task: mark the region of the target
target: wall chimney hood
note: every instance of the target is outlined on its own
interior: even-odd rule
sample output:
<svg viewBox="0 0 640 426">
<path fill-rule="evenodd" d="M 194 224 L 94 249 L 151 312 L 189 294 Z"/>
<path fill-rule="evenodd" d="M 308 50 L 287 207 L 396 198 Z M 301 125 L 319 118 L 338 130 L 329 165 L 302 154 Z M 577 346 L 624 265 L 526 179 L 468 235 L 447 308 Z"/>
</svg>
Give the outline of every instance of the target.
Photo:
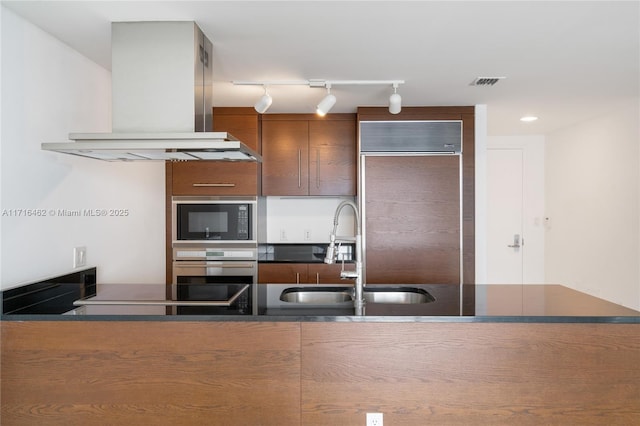
<svg viewBox="0 0 640 426">
<path fill-rule="evenodd" d="M 212 44 L 194 22 L 184 21 L 165 22 L 112 22 L 112 133 L 71 133 L 68 138 L 76 142 L 42 143 L 42 149 L 107 161 L 192 160 L 261 161 L 260 155 L 227 132 L 212 132 L 212 79 Z"/>
</svg>

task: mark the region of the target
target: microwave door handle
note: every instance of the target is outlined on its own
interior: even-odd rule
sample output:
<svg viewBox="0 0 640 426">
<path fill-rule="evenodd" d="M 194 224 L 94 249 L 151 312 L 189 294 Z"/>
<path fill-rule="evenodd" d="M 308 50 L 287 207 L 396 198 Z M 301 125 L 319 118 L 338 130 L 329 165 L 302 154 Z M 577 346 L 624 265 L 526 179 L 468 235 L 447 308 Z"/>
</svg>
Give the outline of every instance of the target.
<svg viewBox="0 0 640 426">
<path fill-rule="evenodd" d="M 253 268 L 254 266 L 253 264 L 249 263 L 236 263 L 218 264 L 207 262 L 206 265 L 207 268 L 217 268 L 230 269 L 249 268 Z M 188 266 L 198 267 L 198 265 L 190 265 Z"/>
</svg>

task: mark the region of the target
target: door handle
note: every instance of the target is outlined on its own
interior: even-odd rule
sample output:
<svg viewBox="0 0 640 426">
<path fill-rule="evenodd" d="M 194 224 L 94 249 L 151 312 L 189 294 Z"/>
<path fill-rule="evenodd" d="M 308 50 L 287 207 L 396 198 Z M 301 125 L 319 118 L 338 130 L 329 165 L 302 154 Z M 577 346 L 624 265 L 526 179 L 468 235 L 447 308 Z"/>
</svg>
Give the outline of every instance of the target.
<svg viewBox="0 0 640 426">
<path fill-rule="evenodd" d="M 301 162 L 302 160 L 301 155 L 301 151 L 299 148 L 298 153 L 298 188 L 301 188 L 301 169 L 302 165 Z"/>
<path fill-rule="evenodd" d="M 513 244 L 512 245 L 508 245 L 509 248 L 516 248 L 516 249 L 521 247 L 521 236 L 518 234 L 514 234 Z"/>
</svg>

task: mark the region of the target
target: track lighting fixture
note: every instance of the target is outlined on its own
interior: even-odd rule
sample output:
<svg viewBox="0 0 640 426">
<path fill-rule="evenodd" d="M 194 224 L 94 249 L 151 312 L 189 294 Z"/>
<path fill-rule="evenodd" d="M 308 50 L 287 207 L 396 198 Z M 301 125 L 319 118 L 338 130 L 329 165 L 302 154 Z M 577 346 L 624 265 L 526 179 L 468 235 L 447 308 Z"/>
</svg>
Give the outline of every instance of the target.
<svg viewBox="0 0 640 426">
<path fill-rule="evenodd" d="M 260 85 L 264 87 L 265 93 L 254 106 L 255 110 L 259 113 L 265 113 L 272 103 L 272 98 L 267 92 L 267 86 L 272 85 L 298 85 L 307 86 L 311 88 L 327 88 L 327 94 L 316 107 L 316 114 L 323 116 L 329 112 L 336 102 L 336 97 L 331 92 L 331 87 L 337 85 L 392 85 L 394 91 L 389 100 L 389 112 L 392 114 L 398 114 L 401 110 L 401 96 L 397 93 L 397 89 L 400 84 L 405 84 L 404 80 L 333 80 L 312 79 L 308 80 L 256 81 L 233 81 L 233 85 Z"/>
<path fill-rule="evenodd" d="M 330 93 L 331 87 L 331 83 L 326 85 L 327 90 L 327 94 L 317 106 L 316 109 L 316 113 L 320 116 L 325 116 L 336 103 L 336 97 Z"/>
<path fill-rule="evenodd" d="M 254 106 L 254 108 L 257 112 L 261 114 L 266 112 L 272 103 L 272 99 L 270 95 L 268 94 L 266 85 L 262 87 L 264 87 L 264 93 L 263 95 Z"/>
<path fill-rule="evenodd" d="M 393 85 L 394 93 L 390 96 L 389 101 L 389 113 L 393 114 L 397 114 L 400 113 L 401 109 L 401 97 L 397 92 L 398 83 L 393 83 Z"/>
</svg>

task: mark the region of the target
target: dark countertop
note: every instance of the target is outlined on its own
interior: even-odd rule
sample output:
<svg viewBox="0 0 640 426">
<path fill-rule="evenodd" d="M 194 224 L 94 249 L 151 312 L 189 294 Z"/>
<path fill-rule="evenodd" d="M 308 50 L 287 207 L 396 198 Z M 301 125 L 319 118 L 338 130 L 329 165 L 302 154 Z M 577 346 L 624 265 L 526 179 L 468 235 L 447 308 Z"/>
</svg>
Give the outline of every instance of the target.
<svg viewBox="0 0 640 426">
<path fill-rule="evenodd" d="M 323 262 L 328 244 L 324 243 L 294 244 L 286 244 L 263 244 L 258 247 L 258 262 L 263 263 L 321 263 Z M 340 261 L 344 259 L 345 262 L 353 262 L 354 244 L 341 244 L 338 259 Z"/>
<path fill-rule="evenodd" d="M 58 312 L 47 314 L 4 314 L 1 320 L 70 320 L 167 321 L 284 321 L 401 322 L 585 322 L 640 323 L 640 312 L 583 293 L 560 285 L 480 285 L 463 287 L 452 285 L 409 285 L 427 290 L 436 300 L 430 303 L 408 305 L 367 303 L 365 316 L 354 316 L 352 306 L 347 302 L 334 308 L 293 305 L 278 301 L 283 288 L 296 287 L 290 284 L 260 284 L 259 289 L 262 315 L 251 316 L 165 315 L 163 306 L 85 306 L 85 313 L 73 312 L 62 315 Z M 95 300 L 165 300 L 165 284 L 97 284 L 97 296 L 86 296 Z M 64 287 L 79 284 L 58 284 Z"/>
</svg>

